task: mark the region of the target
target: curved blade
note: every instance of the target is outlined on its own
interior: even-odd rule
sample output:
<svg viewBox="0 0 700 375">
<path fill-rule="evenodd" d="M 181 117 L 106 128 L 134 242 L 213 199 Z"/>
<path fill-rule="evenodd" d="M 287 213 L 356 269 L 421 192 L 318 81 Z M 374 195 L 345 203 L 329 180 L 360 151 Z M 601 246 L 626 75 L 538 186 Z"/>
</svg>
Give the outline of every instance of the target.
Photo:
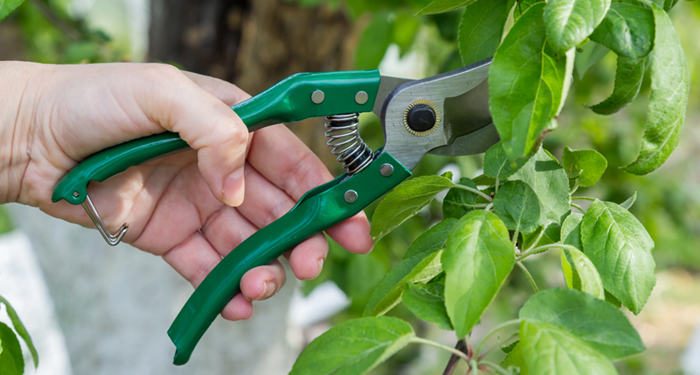
<svg viewBox="0 0 700 375">
<path fill-rule="evenodd" d="M 429 152 L 441 155 L 465 155 L 483 152 L 499 140 L 491 119 L 488 102 L 488 70 L 492 59 L 488 59 L 475 64 L 439 75 L 420 80 L 400 84 L 388 95 L 382 110 L 381 118 L 385 134 L 385 142 L 384 151 L 390 153 L 408 169 L 413 169 L 421 158 Z M 409 129 L 405 120 L 408 109 L 417 103 L 430 103 L 436 111 L 438 119 L 437 124 L 431 132 L 418 133 Z"/>
</svg>

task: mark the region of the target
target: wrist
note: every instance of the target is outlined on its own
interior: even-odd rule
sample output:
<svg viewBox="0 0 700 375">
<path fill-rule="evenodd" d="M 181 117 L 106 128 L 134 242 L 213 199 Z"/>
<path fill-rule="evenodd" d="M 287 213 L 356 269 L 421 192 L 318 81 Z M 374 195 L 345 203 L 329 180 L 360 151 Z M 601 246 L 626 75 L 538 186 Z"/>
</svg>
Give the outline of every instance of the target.
<svg viewBox="0 0 700 375">
<path fill-rule="evenodd" d="M 0 62 L 0 81 L 2 89 L 0 93 L 0 204 L 17 201 L 19 197 L 24 174 L 30 161 L 30 154 L 29 147 L 31 119 L 21 110 L 23 106 L 30 105 L 25 100 L 26 92 L 32 64 L 19 62 Z"/>
</svg>

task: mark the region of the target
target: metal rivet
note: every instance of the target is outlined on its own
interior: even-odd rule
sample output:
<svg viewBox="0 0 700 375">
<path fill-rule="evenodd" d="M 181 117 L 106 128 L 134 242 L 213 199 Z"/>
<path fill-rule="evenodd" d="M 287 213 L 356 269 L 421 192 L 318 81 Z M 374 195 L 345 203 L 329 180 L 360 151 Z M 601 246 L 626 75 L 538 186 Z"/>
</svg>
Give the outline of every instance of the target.
<svg viewBox="0 0 700 375">
<path fill-rule="evenodd" d="M 345 192 L 344 197 L 345 201 L 350 204 L 356 202 L 358 195 L 354 190 L 349 190 Z"/>
<path fill-rule="evenodd" d="M 321 104 L 325 99 L 325 95 L 323 91 L 319 90 L 315 90 L 311 95 L 311 99 L 313 103 L 317 104 Z"/>
<path fill-rule="evenodd" d="M 380 174 L 385 177 L 390 177 L 393 173 L 394 169 L 392 165 L 390 164 L 382 164 L 380 168 Z"/>
<path fill-rule="evenodd" d="M 73 193 L 73 196 L 76 198 L 80 197 L 80 193 L 76 191 L 76 192 Z"/>
<path fill-rule="evenodd" d="M 363 91 L 359 91 L 355 96 L 355 100 L 357 104 L 362 105 L 366 104 L 369 98 L 367 92 Z"/>
</svg>

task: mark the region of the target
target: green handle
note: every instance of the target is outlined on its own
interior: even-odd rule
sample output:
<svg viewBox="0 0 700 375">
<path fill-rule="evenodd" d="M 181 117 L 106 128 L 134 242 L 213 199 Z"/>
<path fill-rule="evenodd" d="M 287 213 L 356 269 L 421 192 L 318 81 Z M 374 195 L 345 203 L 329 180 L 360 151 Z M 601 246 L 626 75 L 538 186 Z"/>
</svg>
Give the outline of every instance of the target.
<svg viewBox="0 0 700 375">
<path fill-rule="evenodd" d="M 301 73 L 290 76 L 258 95 L 231 107 L 243 121 L 251 132 L 266 126 L 278 123 L 298 121 L 307 118 L 339 114 L 371 111 L 375 102 L 380 82 L 380 76 L 377 70 L 367 71 L 348 71 L 313 73 Z M 185 149 L 189 146 L 175 133 L 167 132 L 130 141 L 101 151 L 91 156 L 82 162 L 61 179 L 54 189 L 52 201 L 57 202 L 63 199 L 74 205 L 80 204 L 85 200 L 89 181 L 102 181 L 124 171 L 130 167 L 175 152 Z M 312 99 L 312 94 L 316 91 L 323 92 L 324 100 L 317 104 Z M 356 95 L 363 90 L 367 95 L 367 102 L 356 101 Z M 318 100 L 318 94 L 313 97 Z"/>
<path fill-rule="evenodd" d="M 388 153 L 383 153 L 365 169 L 352 177 L 343 175 L 306 193 L 292 210 L 279 219 L 256 232 L 237 247 L 216 266 L 193 293 L 168 330 L 168 334 L 176 347 L 174 365 L 181 365 L 187 362 L 199 340 L 219 313 L 240 289 L 239 284 L 244 274 L 252 268 L 268 264 L 309 237 L 353 216 L 412 174 Z M 380 172 L 380 167 L 385 164 L 390 164 L 393 168 L 393 173 L 385 178 Z M 353 190 L 356 194 L 356 199 L 352 204 L 345 200 L 346 192 Z"/>
</svg>

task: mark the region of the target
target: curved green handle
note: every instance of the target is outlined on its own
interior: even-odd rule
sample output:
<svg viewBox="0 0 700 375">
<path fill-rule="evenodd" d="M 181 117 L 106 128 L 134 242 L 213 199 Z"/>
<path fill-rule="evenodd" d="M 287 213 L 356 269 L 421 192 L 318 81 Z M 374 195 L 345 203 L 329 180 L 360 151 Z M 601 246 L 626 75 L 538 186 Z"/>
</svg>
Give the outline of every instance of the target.
<svg viewBox="0 0 700 375">
<path fill-rule="evenodd" d="M 380 82 L 380 76 L 377 70 L 367 71 L 348 71 L 313 73 L 301 73 L 290 76 L 258 95 L 231 107 L 248 127 L 250 132 L 272 124 L 302 120 L 307 118 L 339 114 L 371 111 L 375 102 Z M 138 165 L 149 160 L 185 149 L 189 146 L 175 133 L 167 132 L 130 141 L 99 152 L 84 160 L 59 181 L 54 190 L 52 197 L 53 203 L 63 199 L 74 205 L 80 204 L 85 200 L 89 181 L 102 181 L 124 171 L 131 166 Z M 325 95 L 323 101 L 317 104 L 312 101 L 312 93 L 319 90 Z M 361 91 L 367 92 L 367 101 L 361 104 L 356 101 L 356 94 Z"/>
<path fill-rule="evenodd" d="M 193 293 L 168 330 L 168 334 L 176 347 L 174 365 L 181 365 L 187 362 L 199 340 L 216 317 L 239 290 L 239 284 L 243 275 L 250 269 L 267 264 L 306 239 L 356 214 L 412 174 L 388 153 L 383 153 L 364 170 L 349 178 L 345 175 L 339 177 L 306 193 L 292 210 L 279 219 L 256 232 L 237 247 L 216 266 Z M 393 168 L 393 173 L 387 178 L 380 173 L 380 167 L 385 164 L 390 164 Z M 345 193 L 351 190 L 356 193 L 357 199 L 352 204 L 345 201 Z"/>
</svg>

